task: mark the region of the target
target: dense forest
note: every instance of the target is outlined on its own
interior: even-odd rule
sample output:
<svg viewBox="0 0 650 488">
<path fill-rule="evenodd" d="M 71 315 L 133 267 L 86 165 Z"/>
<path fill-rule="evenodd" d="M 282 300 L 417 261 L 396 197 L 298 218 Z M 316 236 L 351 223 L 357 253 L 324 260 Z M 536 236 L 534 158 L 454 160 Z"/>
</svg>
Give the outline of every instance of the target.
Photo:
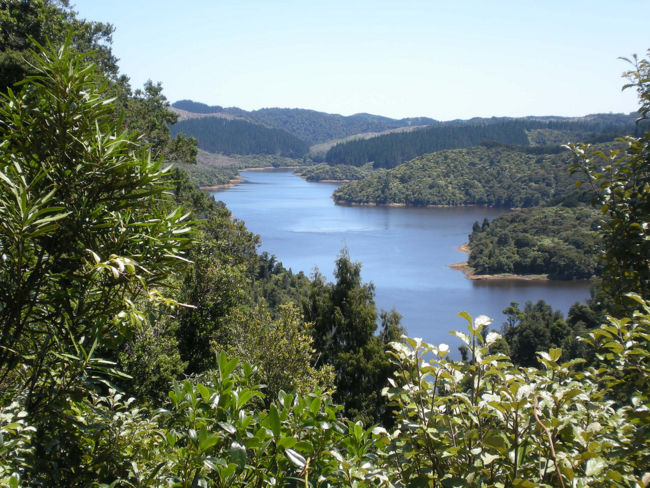
<svg viewBox="0 0 650 488">
<path fill-rule="evenodd" d="M 569 152 L 556 148 L 519 148 L 490 143 L 471 148 L 441 151 L 421 156 L 390 170 L 378 170 L 362 180 L 344 184 L 333 193 L 337 202 L 368 204 L 443 205 L 483 205 L 499 207 L 531 207 L 571 193 L 576 179 L 567 172 L 572 161 Z"/>
<path fill-rule="evenodd" d="M 336 165 L 332 166 L 324 163 L 320 163 L 297 170 L 297 174 L 301 175 L 308 181 L 350 181 L 362 179 L 370 175 L 373 170 L 372 164 L 368 164 L 361 167 L 348 165 Z"/>
<path fill-rule="evenodd" d="M 313 110 L 299 109 L 267 108 L 249 112 L 235 107 L 227 108 L 216 106 L 212 106 L 188 100 L 174 102 L 173 107 L 193 113 L 204 114 L 225 114 L 235 116 L 256 124 L 283 130 L 312 145 L 331 140 L 342 139 L 352 135 L 369 132 L 380 132 L 401 127 L 435 124 L 435 120 L 423 117 L 407 118 L 398 120 L 369 114 L 357 114 L 349 116 L 319 112 Z"/>
<path fill-rule="evenodd" d="M 339 164 L 362 165 L 373 161 L 375 168 L 392 168 L 415 157 L 445 149 L 466 148 L 488 141 L 511 145 L 528 146 L 534 141 L 543 145 L 564 144 L 592 138 L 604 133 L 608 135 L 610 140 L 617 136 L 635 132 L 634 116 L 612 117 L 604 116 L 577 120 L 551 121 L 532 119 L 482 119 L 465 123 L 444 123 L 414 131 L 387 134 L 368 139 L 354 140 L 335 145 L 325 154 L 325 160 L 330 164 Z"/>
<path fill-rule="evenodd" d="M 275 154 L 288 157 L 300 157 L 308 152 L 308 144 L 283 130 L 264 127 L 242 120 L 231 120 L 214 117 L 199 118 L 183 120 L 171 126 L 172 135 L 182 134 L 196 138 L 198 142 L 198 147 L 209 152 L 227 154 Z"/>
<path fill-rule="evenodd" d="M 216 166 L 193 164 L 183 164 L 177 163 L 178 167 L 183 170 L 190 182 L 200 187 L 210 187 L 229 184 L 232 181 L 238 180 L 240 165 Z"/>
<path fill-rule="evenodd" d="M 536 207 L 502 215 L 490 222 L 475 223 L 469 238 L 469 245 L 471 252 L 468 264 L 476 274 L 499 274 L 503 273 L 526 274 L 547 274 L 552 279 L 588 279 L 597 274 L 599 264 L 597 253 L 600 246 L 596 238 L 596 233 L 599 223 L 599 212 L 591 207 L 581 205 L 576 207 L 555 206 L 551 207 Z"/>
<path fill-rule="evenodd" d="M 509 307 L 502 335 L 489 330 L 490 318 L 467 316 L 467 332 L 457 332 L 465 360 L 450 360 L 448 344 L 431 345 L 403 336 L 397 312 L 376 312 L 373 286 L 361 280 L 361 267 L 343 251 L 335 262 L 334 283 L 289 272 L 271 256 L 257 253 L 258 237 L 164 161 L 191 160 L 197 149 L 190 138 L 171 139 L 164 129 L 170 111 L 158 84 L 149 84 L 141 91 L 131 91 L 110 61 L 109 26 L 82 21 L 62 2 L 8 2 L 0 20 L 3 33 L 11 32 L 11 54 L 0 59 L 14 78 L 5 77 L 0 113 L 0 482 L 4 486 L 190 487 L 299 486 L 311 487 L 480 486 L 645 486 L 650 476 L 650 354 L 650 276 L 647 217 L 650 213 L 648 161 L 650 133 L 626 139 L 626 148 L 606 155 L 587 145 L 572 146 L 574 169 L 581 171 L 602 217 L 602 282 L 590 306 L 574 307 L 566 321 L 542 304 Z M 642 118 L 650 112 L 649 62 L 636 59 L 628 78 L 640 95 Z M 87 46 L 99 46 L 95 55 L 87 55 Z"/>
</svg>

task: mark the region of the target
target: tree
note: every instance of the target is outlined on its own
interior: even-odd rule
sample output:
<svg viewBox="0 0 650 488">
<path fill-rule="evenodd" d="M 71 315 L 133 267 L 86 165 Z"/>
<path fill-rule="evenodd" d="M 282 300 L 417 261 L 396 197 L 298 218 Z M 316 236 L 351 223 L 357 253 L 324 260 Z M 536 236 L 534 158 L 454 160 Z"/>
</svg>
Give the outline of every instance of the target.
<svg viewBox="0 0 650 488">
<path fill-rule="evenodd" d="M 524 311 L 520 310 L 517 303 L 513 302 L 503 311 L 508 318 L 502 329 L 503 337 L 508 345 L 507 350 L 514 364 L 525 366 L 538 366 L 538 359 L 536 353 L 554 347 L 560 347 L 565 339 L 570 335 L 570 330 L 564 320 L 561 312 L 553 310 L 551 306 L 541 300 L 534 304 L 530 302 L 525 302 Z"/>
<path fill-rule="evenodd" d="M 255 250 L 258 244 L 258 237 L 246 231 L 244 223 L 231 220 L 230 212 L 225 207 L 210 213 L 198 230 L 196 243 L 189 254 L 192 263 L 185 271 L 181 288 L 181 298 L 184 303 L 190 303 L 194 307 L 179 309 L 177 315 L 178 325 L 177 332 L 181 356 L 188 364 L 187 373 L 200 373 L 211 367 L 213 362 L 214 343 L 226 343 L 229 314 L 236 308 L 246 303 L 249 279 L 248 271 L 254 269 L 256 262 Z"/>
<path fill-rule="evenodd" d="M 54 45 L 60 45 L 67 39 L 76 52 L 83 53 L 84 60 L 94 63 L 108 82 L 107 96 L 115 97 L 113 116 L 130 130 L 136 131 L 143 142 L 149 143 L 154 159 L 162 156 L 169 160 L 195 163 L 197 151 L 195 138 L 180 135 L 171 139 L 168 126 L 177 122 L 178 116 L 169 110 L 169 104 L 163 94 L 161 84 L 148 81 L 143 88 L 132 91 L 127 77 L 118 73 L 117 59 L 111 49 L 113 26 L 107 23 L 91 22 L 79 19 L 67 0 L 3 0 L 0 4 L 0 92 L 4 93 L 27 75 L 35 74 L 33 49 L 50 42 Z"/>
<path fill-rule="evenodd" d="M 111 90 L 116 98 L 115 118 L 128 129 L 137 133 L 143 142 L 147 143 L 154 158 L 162 157 L 168 161 L 176 161 L 184 163 L 196 163 L 197 150 L 197 139 L 180 134 L 170 138 L 169 127 L 178 121 L 178 115 L 170 110 L 170 105 L 163 93 L 161 84 L 147 81 L 142 89 L 137 89 L 133 93 L 126 77 L 122 77 L 116 83 L 111 84 Z"/>
<path fill-rule="evenodd" d="M 118 132 L 112 118 L 113 106 L 106 100 L 106 84 L 95 66 L 86 63 L 86 56 L 72 52 L 69 42 L 59 49 L 50 47 L 33 56 L 36 74 L 27 78 L 18 93 L 11 91 L 0 102 L 0 304 L 0 377 L 26 392 L 28 409 L 33 412 L 75 391 L 80 381 L 95 384 L 111 373 L 111 365 L 97 357 L 98 349 L 111 358 L 133 330 L 145 321 L 148 304 L 173 303 L 163 297 L 168 277 L 185 264 L 180 256 L 188 246 L 188 228 L 180 208 L 173 208 L 165 194 L 165 173 L 160 160 L 153 160 L 133 135 Z"/>
<path fill-rule="evenodd" d="M 333 389 L 333 369 L 328 365 L 317 368 L 312 367 L 314 353 L 310 331 L 302 320 L 299 308 L 294 304 L 287 304 L 279 306 L 280 316 L 274 320 L 266 307 L 259 307 L 247 313 L 237 308 L 229 318 L 229 337 L 223 348 L 230 357 L 236 357 L 243 361 L 256 365 L 256 377 L 265 387 L 265 394 L 268 404 L 277 398 L 281 391 L 307 394 L 317 389 L 327 391 Z"/>
<path fill-rule="evenodd" d="M 38 44 L 45 44 L 47 40 L 55 44 L 62 44 L 68 35 L 72 44 L 78 52 L 94 52 L 94 61 L 108 78 L 115 78 L 117 74 L 117 60 L 110 50 L 110 43 L 114 28 L 110 24 L 81 20 L 76 17 L 76 13 L 70 8 L 68 0 L 3 0 L 0 4 L 0 92 L 5 92 L 10 87 L 30 74 L 34 74 L 32 63 L 33 40 Z"/>
<path fill-rule="evenodd" d="M 317 365 L 326 364 L 334 366 L 336 391 L 333 399 L 343 404 L 348 415 L 367 421 L 381 421 L 389 425 L 391 416 L 384 399 L 380 393 L 393 369 L 387 354 L 388 345 L 391 341 L 398 340 L 403 330 L 399 325 L 400 317 L 395 311 L 381 313 L 382 329 L 379 336 L 374 335 L 377 328 L 377 314 L 374 299 L 374 285 L 361 282 L 361 264 L 352 262 L 347 249 L 343 249 L 336 263 L 335 273 L 336 283 L 327 284 L 319 274 L 314 275 L 308 299 L 303 303 L 304 320 L 313 323 L 314 346 L 317 352 Z"/>
<path fill-rule="evenodd" d="M 626 148 L 603 153 L 586 144 L 570 145 L 575 161 L 572 169 L 584 175 L 585 181 L 579 182 L 578 186 L 586 182 L 592 190 L 594 205 L 599 206 L 605 220 L 599 232 L 604 240 L 602 255 L 603 260 L 602 287 L 605 296 L 604 301 L 612 303 L 611 311 L 617 314 L 625 311 L 632 303 L 625 298 L 626 293 L 634 292 L 644 297 L 650 296 L 650 225 L 647 220 L 650 215 L 650 132 L 645 124 L 646 132 L 640 137 L 627 137 L 619 140 Z M 645 59 L 639 60 L 636 56 L 630 61 L 634 69 L 624 74 L 630 82 L 624 88 L 636 88 L 640 101 L 638 125 L 646 123 L 650 109 L 650 62 Z"/>
</svg>

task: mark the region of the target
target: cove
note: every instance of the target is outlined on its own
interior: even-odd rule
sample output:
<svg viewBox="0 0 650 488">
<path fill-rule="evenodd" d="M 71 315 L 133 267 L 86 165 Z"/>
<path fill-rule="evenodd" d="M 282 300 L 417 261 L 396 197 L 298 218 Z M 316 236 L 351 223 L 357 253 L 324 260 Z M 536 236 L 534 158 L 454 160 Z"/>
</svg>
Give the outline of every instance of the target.
<svg viewBox="0 0 650 488">
<path fill-rule="evenodd" d="M 409 335 L 436 344 L 443 342 L 456 346 L 458 342 L 448 331 L 465 329 L 467 323 L 456 315 L 465 310 L 475 317 L 484 313 L 494 319 L 493 328 L 499 330 L 504 320 L 502 312 L 510 303 L 543 300 L 565 313 L 575 301 L 583 302 L 589 295 L 589 281 L 560 282 L 554 281 L 469 281 L 462 272 L 449 268 L 450 264 L 466 260 L 466 255 L 456 249 L 466 242 L 474 222 L 494 218 L 505 210 L 476 207 L 437 208 L 340 206 L 334 204 L 331 195 L 337 185 L 332 183 L 310 183 L 286 170 L 265 171 L 242 171 L 243 182 L 232 187 L 212 192 L 215 199 L 223 201 L 236 218 L 243 220 L 249 230 L 261 236 L 261 250 L 271 253 L 288 268 L 309 274 L 316 268 L 331 281 L 335 260 L 344 247 L 348 248 L 351 259 L 362 263 L 362 279 L 375 284 L 377 306 L 386 310 L 394 308 L 403 316 L 402 322 Z"/>
</svg>

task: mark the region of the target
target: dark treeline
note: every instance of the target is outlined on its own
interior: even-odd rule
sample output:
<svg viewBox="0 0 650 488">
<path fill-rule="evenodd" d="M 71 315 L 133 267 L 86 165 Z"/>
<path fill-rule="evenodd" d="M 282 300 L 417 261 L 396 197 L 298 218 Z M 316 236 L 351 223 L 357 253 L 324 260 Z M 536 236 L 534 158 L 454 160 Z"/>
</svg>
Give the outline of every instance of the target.
<svg viewBox="0 0 650 488">
<path fill-rule="evenodd" d="M 553 149 L 550 153 L 532 154 L 528 148 L 515 148 L 490 143 L 470 148 L 441 151 L 421 156 L 389 170 L 377 170 L 364 179 L 344 184 L 333 193 L 337 202 L 386 204 L 395 203 L 409 205 L 485 205 L 497 207 L 527 207 L 534 206 L 571 193 L 576 179 L 568 173 L 571 159 L 568 151 L 558 152 Z"/>
<path fill-rule="evenodd" d="M 596 235 L 599 219 L 599 211 L 586 206 L 581 205 L 576 207 L 536 207 L 502 215 L 489 222 L 475 223 L 469 238 L 471 253 L 468 264 L 478 274 L 497 274 L 504 273 L 527 274 L 547 274 L 552 279 L 587 279 L 597 274 L 599 262 L 597 256 L 599 245 Z"/>
<path fill-rule="evenodd" d="M 362 165 L 369 162 L 374 162 L 375 168 L 392 168 L 404 162 L 421 155 L 446 149 L 471 147 L 485 141 L 493 141 L 504 144 L 526 146 L 531 142 L 527 131 L 545 129 L 561 133 L 560 140 L 562 144 L 591 137 L 603 132 L 614 133 L 618 135 L 634 131 L 634 117 L 624 115 L 620 120 L 615 118 L 616 124 L 611 119 L 546 121 L 532 119 L 496 120 L 483 119 L 479 122 L 457 123 L 446 123 L 414 131 L 388 134 L 369 139 L 348 141 L 334 146 L 327 152 L 325 159 L 328 164 L 339 164 Z M 539 137 L 543 144 L 548 144 L 543 138 Z"/>
<path fill-rule="evenodd" d="M 229 120 L 217 117 L 200 118 L 183 120 L 171 126 L 170 131 L 173 135 L 182 134 L 194 137 L 198 140 L 198 148 L 214 153 L 233 154 L 275 154 L 290 157 L 300 157 L 308 152 L 308 144 L 283 130 L 265 127 L 241 120 Z"/>
</svg>

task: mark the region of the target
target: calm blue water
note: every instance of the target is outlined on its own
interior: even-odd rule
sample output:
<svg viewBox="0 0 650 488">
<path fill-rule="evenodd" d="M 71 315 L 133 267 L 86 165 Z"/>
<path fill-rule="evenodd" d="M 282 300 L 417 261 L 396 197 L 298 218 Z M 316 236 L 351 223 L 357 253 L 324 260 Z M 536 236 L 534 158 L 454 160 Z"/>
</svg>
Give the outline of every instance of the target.
<svg viewBox="0 0 650 488">
<path fill-rule="evenodd" d="M 224 201 L 235 217 L 244 220 L 249 230 L 260 235 L 262 240 L 261 249 L 275 255 L 286 267 L 309 274 L 316 268 L 331 280 L 335 261 L 341 250 L 347 246 L 352 260 L 363 262 L 362 279 L 375 283 L 377 307 L 388 310 L 394 307 L 401 315 L 410 336 L 421 337 L 428 342 L 457 344 L 448 331 L 465 329 L 465 321 L 456 315 L 462 310 L 474 315 L 486 314 L 494 319 L 498 329 L 503 321 L 502 311 L 513 301 L 521 303 L 542 299 L 565 312 L 576 301 L 584 301 L 589 295 L 589 282 L 474 281 L 466 279 L 462 272 L 450 269 L 448 265 L 466 260 L 466 255 L 456 249 L 466 242 L 474 222 L 497 217 L 503 210 L 470 207 L 456 208 L 405 208 L 337 206 L 330 197 L 336 184 L 306 182 L 289 171 L 243 171 L 244 183 L 214 193 L 215 199 Z"/>
</svg>

